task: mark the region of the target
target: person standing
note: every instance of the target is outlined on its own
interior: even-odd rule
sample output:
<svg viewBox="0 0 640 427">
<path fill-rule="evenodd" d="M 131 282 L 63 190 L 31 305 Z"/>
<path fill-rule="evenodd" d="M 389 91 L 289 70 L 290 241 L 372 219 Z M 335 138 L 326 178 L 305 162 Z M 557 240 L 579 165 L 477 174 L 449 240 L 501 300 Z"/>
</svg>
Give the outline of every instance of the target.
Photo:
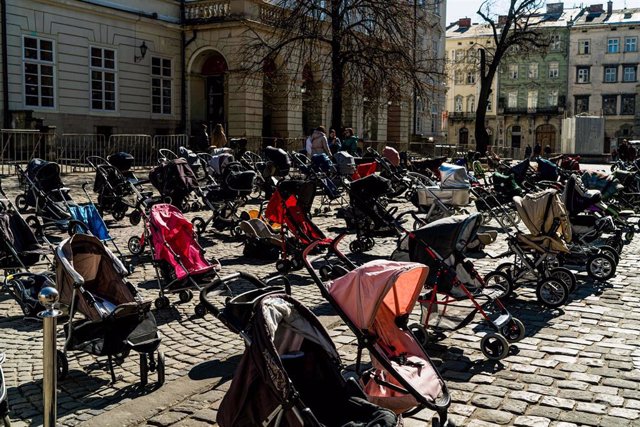
<svg viewBox="0 0 640 427">
<path fill-rule="evenodd" d="M 544 150 L 545 155 L 548 159 L 551 155 L 552 151 L 550 145 L 546 145 L 545 149 Z"/>
<path fill-rule="evenodd" d="M 207 126 L 206 122 L 201 122 L 200 127 L 195 136 L 194 142 L 192 148 L 193 151 L 198 152 L 207 152 L 209 148 L 210 143 L 210 139 L 207 130 Z"/>
<path fill-rule="evenodd" d="M 525 159 L 530 159 L 532 154 L 532 149 L 530 145 L 528 144 L 525 150 Z"/>
<path fill-rule="evenodd" d="M 354 156 L 357 156 L 358 142 L 358 138 L 354 134 L 353 128 L 346 128 L 344 132 L 345 138 L 342 142 L 342 150 L 345 151 Z"/>
<path fill-rule="evenodd" d="M 327 156 L 331 156 L 331 152 L 329 148 L 325 128 L 322 126 L 317 127 L 311 137 L 311 155 L 322 154 L 326 154 Z"/>
<path fill-rule="evenodd" d="M 538 157 L 540 156 L 542 152 L 542 148 L 540 144 L 538 143 L 536 143 L 534 147 L 533 154 L 534 157 Z"/>
<path fill-rule="evenodd" d="M 227 138 L 225 134 L 222 124 L 217 123 L 215 127 L 213 133 L 212 138 L 211 145 L 216 148 L 221 148 L 227 146 Z"/>
<path fill-rule="evenodd" d="M 333 155 L 339 151 L 341 151 L 341 142 L 339 138 L 337 137 L 335 129 L 330 129 L 328 141 L 328 145 L 330 150 L 332 154 Z"/>
</svg>

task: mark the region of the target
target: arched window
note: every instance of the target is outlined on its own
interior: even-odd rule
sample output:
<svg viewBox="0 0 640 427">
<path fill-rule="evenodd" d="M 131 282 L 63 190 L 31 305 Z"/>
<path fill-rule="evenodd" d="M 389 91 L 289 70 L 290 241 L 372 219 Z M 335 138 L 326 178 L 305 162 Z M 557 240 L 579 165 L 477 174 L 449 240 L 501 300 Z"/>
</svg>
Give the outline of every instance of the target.
<svg viewBox="0 0 640 427">
<path fill-rule="evenodd" d="M 467 97 L 467 112 L 472 113 L 476 112 L 475 111 L 475 96 L 471 95 L 472 96 Z"/>
</svg>

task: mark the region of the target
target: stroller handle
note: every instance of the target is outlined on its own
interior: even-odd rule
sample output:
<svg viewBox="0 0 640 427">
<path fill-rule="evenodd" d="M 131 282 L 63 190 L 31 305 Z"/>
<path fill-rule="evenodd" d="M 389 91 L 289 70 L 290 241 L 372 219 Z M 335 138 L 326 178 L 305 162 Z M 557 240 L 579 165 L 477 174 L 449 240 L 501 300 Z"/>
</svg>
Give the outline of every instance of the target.
<svg viewBox="0 0 640 427">
<path fill-rule="evenodd" d="M 107 159 L 100 156 L 96 156 L 92 155 L 93 156 L 87 156 L 85 159 L 86 163 L 88 163 L 92 168 L 96 169 L 99 164 L 109 165 L 110 164 Z"/>
</svg>

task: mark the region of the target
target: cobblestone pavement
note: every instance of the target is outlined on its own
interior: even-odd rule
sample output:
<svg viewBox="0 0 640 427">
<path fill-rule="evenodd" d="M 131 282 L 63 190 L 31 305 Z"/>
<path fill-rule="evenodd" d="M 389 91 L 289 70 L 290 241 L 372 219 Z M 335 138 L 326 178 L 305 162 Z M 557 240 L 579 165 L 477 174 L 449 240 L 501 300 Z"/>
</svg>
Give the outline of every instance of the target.
<svg viewBox="0 0 640 427">
<path fill-rule="evenodd" d="M 559 426 L 588 425 L 615 426 L 640 425 L 640 303 L 637 264 L 640 260 L 635 242 L 625 248 L 616 277 L 606 284 L 596 284 L 588 280 L 585 273 L 578 273 L 580 285 L 566 306 L 558 310 L 544 309 L 536 303 L 533 291 L 519 290 L 517 297 L 506 303 L 512 313 L 523 321 L 527 329 L 527 337 L 513 347 L 509 356 L 499 362 L 486 361 L 479 349 L 480 339 L 487 330 L 476 321 L 427 348 L 445 377 L 453 398 L 449 417 L 454 425 L 482 426 L 503 425 L 530 426 Z M 59 383 L 58 414 L 60 425 L 106 426 L 111 425 L 200 426 L 213 424 L 220 403 L 243 349 L 243 342 L 209 315 L 204 319 L 193 317 L 195 300 L 182 305 L 174 295 L 171 308 L 155 313 L 163 340 L 161 347 L 167 358 L 167 383 L 160 389 L 138 387 L 138 355 L 132 354 L 115 372 L 123 377 L 111 385 L 105 360 L 78 353 L 70 354 L 70 376 Z M 11 418 L 16 426 L 41 424 L 41 359 L 42 341 L 40 323 L 23 320 L 17 303 L 0 295 L 0 350 L 8 354 L 4 366 L 11 406 Z M 306 273 L 290 274 L 294 296 L 312 309 L 329 329 L 347 366 L 355 362 L 355 338 L 334 313 Z M 222 261 L 224 274 L 242 270 L 264 276 L 274 272 L 273 265 L 242 257 L 242 245 L 228 236 L 209 236 L 203 243 L 209 253 Z M 131 278 L 146 298 L 156 298 L 155 273 L 150 263 L 139 264 Z M 126 239 L 141 232 L 141 226 L 131 227 L 126 221 L 110 224 L 114 236 L 126 255 Z M 79 184 L 94 179 L 90 174 L 77 174 L 64 177 L 76 201 L 85 201 Z M 343 222 L 332 217 L 318 217 L 314 221 L 331 236 Z M 396 245 L 392 239 L 382 239 L 369 254 L 375 256 L 388 256 Z M 426 425 L 433 414 L 426 410 L 405 421 L 406 426 Z M 483 274 L 498 265 L 498 261 L 486 258 L 474 260 L 476 266 Z M 3 179 L 3 186 L 13 197 L 17 190 L 16 178 Z M 504 243 L 503 238 L 488 249 L 499 253 Z"/>
</svg>

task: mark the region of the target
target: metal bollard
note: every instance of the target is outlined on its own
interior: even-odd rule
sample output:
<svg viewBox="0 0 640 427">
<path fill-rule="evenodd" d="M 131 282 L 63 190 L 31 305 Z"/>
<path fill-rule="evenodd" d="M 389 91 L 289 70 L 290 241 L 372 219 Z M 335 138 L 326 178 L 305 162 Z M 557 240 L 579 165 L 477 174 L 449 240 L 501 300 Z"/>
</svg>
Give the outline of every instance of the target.
<svg viewBox="0 0 640 427">
<path fill-rule="evenodd" d="M 44 418 L 44 427 L 55 427 L 57 415 L 57 357 L 56 340 L 57 318 L 62 313 L 55 308 L 59 298 L 57 289 L 50 287 L 46 287 L 41 290 L 38 296 L 40 303 L 47 309 L 38 315 L 43 321 L 43 388 Z"/>
</svg>

